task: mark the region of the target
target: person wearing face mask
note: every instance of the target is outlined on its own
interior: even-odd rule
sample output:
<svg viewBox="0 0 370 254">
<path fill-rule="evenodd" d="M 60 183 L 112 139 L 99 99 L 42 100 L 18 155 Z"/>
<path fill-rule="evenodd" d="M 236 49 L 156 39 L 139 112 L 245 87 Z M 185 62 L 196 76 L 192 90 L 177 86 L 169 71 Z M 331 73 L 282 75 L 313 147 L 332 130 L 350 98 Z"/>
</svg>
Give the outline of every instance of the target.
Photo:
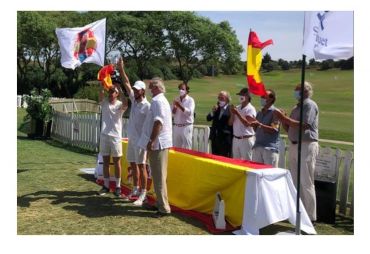
<svg viewBox="0 0 370 254">
<path fill-rule="evenodd" d="M 207 116 L 207 121 L 212 121 L 211 132 L 210 130 L 210 135 L 212 154 L 219 155 L 231 158 L 232 154 L 231 152 L 232 148 L 232 139 L 233 131 L 232 127 L 227 124 L 231 116 L 229 108 L 229 103 L 231 99 L 230 94 L 226 91 L 221 91 L 218 95 L 218 99 L 217 104 L 213 107 L 211 112 Z"/>
<path fill-rule="evenodd" d="M 195 103 L 193 98 L 188 95 L 190 89 L 188 84 L 182 83 L 178 85 L 179 92 L 179 96 L 173 101 L 172 108 L 173 119 L 174 123 L 173 132 L 173 146 L 188 149 L 192 149 L 192 143 L 193 127 L 194 117 Z"/>
<path fill-rule="evenodd" d="M 253 147 L 253 153 L 252 157 L 253 161 L 271 165 L 274 167 L 278 167 L 279 157 L 280 127 L 280 123 L 279 114 L 277 114 L 277 109 L 274 105 L 276 99 L 276 95 L 274 91 L 268 88 L 265 95 L 261 97 L 261 105 L 262 109 L 257 113 L 256 119 L 258 123 L 255 130 L 256 132 L 256 138 L 255 143 Z"/>
<path fill-rule="evenodd" d="M 302 137 L 301 154 L 301 195 L 302 201 L 311 221 L 316 221 L 316 196 L 314 182 L 314 178 L 316 159 L 319 152 L 319 146 L 318 142 L 319 136 L 318 126 L 319 118 L 319 110 L 317 104 L 311 99 L 313 92 L 312 85 L 308 82 L 304 82 L 303 105 L 303 113 L 302 117 L 303 125 Z M 298 145 L 299 124 L 293 123 L 283 123 L 283 127 L 288 133 L 288 138 L 290 142 L 288 151 L 289 155 L 289 165 L 295 186 L 297 187 L 297 175 Z M 294 88 L 294 97 L 298 102 L 293 109 L 289 117 L 297 121 L 298 123 L 300 116 L 300 100 L 301 96 L 300 89 L 300 84 Z"/>
<path fill-rule="evenodd" d="M 252 160 L 252 150 L 255 140 L 255 132 L 253 128 L 257 122 L 255 118 L 256 116 L 256 111 L 253 105 L 250 103 L 251 99 L 248 88 L 242 88 L 238 94 L 241 105 L 230 107 L 231 117 L 228 124 L 233 126 L 233 131 L 232 152 L 233 158 L 237 158 L 247 160 Z"/>
<path fill-rule="evenodd" d="M 131 101 L 131 105 L 130 116 L 127 130 L 129 139 L 126 157 L 133 172 L 133 189 L 127 198 L 138 197 L 138 198 L 133 204 L 140 207 L 146 199 L 147 173 L 146 167 L 148 163 L 146 150 L 138 147 L 138 142 L 143 130 L 143 122 L 150 109 L 150 105 L 145 96 L 145 89 L 146 87 L 144 82 L 139 80 L 134 83 L 132 88 L 124 69 L 124 63 L 121 57 L 117 63 L 120 74 L 124 79 L 123 85 Z M 141 186 L 141 191 L 139 186 L 139 185 Z"/>
</svg>

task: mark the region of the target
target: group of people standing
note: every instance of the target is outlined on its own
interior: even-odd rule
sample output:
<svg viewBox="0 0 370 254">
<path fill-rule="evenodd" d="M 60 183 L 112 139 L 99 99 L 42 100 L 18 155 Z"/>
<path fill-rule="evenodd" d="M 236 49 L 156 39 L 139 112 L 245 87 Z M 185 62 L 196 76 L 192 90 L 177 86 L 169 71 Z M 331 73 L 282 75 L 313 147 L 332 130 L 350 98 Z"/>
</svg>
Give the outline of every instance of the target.
<svg viewBox="0 0 370 254">
<path fill-rule="evenodd" d="M 314 175 L 316 160 L 319 151 L 318 138 L 318 120 L 319 112 L 317 104 L 311 98 L 313 92 L 312 85 L 308 82 L 304 82 L 304 94 L 301 96 L 300 85 L 295 86 L 293 94 L 298 103 L 294 107 L 289 117 L 281 110 L 274 106 L 276 99 L 276 93 L 270 89 L 266 90 L 266 94 L 260 98 L 260 102 L 261 110 L 257 112 L 251 102 L 251 98 L 248 88 L 242 88 L 238 94 L 240 103 L 237 107 L 230 104 L 231 100 L 230 94 L 226 91 L 219 92 L 216 104 L 207 116 L 207 121 L 212 121 L 211 132 L 210 137 L 212 145 L 212 153 L 218 155 L 252 161 L 271 165 L 278 168 L 279 160 L 279 154 L 280 132 L 281 126 L 287 131 L 289 142 L 289 165 L 295 186 L 297 186 L 297 170 L 298 151 L 297 146 L 298 142 L 300 107 L 299 101 L 303 95 L 303 124 L 301 158 L 301 190 L 303 203 L 311 220 L 316 222 L 316 198 L 314 182 Z"/>
<path fill-rule="evenodd" d="M 128 200 L 133 196 L 139 197 L 133 204 L 157 211 L 154 217 L 160 217 L 170 214 L 171 210 L 168 201 L 166 180 L 167 174 L 168 151 L 171 146 L 188 149 L 192 148 L 193 125 L 195 114 L 195 101 L 189 94 L 190 88 L 185 82 L 178 85 L 179 95 L 171 105 L 165 97 L 165 87 L 163 81 L 159 78 L 153 78 L 149 83 L 149 89 L 152 95 L 151 104 L 145 97 L 146 84 L 142 81 L 136 81 L 132 87 L 124 69 L 124 63 L 121 58 L 117 64 L 120 75 L 112 79 L 113 85 L 107 98 L 104 98 L 104 89 L 100 93 L 99 99 L 102 107 L 102 126 L 100 142 L 100 151 L 103 157 L 104 184 L 98 194 L 103 195 L 109 192 L 109 164 L 111 155 L 115 168 L 115 174 L 116 182 L 115 195 Z M 257 112 L 251 101 L 251 96 L 247 87 L 238 92 L 240 105 L 232 106 L 230 94 L 226 91 L 219 92 L 216 104 L 207 116 L 207 121 L 212 121 L 210 136 L 212 154 L 264 163 L 278 168 L 280 133 L 281 126 L 287 131 L 290 142 L 289 149 L 289 164 L 294 182 L 296 185 L 297 165 L 297 145 L 298 139 L 300 107 L 299 103 L 294 107 L 289 117 L 283 111 L 274 106 L 276 99 L 276 93 L 270 89 L 260 98 L 261 110 Z M 316 221 L 316 205 L 314 183 L 314 171 L 318 149 L 318 107 L 311 97 L 313 93 L 311 83 L 305 82 L 303 95 L 300 94 L 300 86 L 295 87 L 294 96 L 298 101 L 302 95 L 304 100 L 303 107 L 302 159 L 301 174 L 302 200 L 312 221 Z M 133 189 L 129 197 L 120 193 L 122 147 L 121 142 L 122 116 L 128 105 L 128 101 L 123 95 L 122 84 L 131 102 L 130 120 L 128 126 L 128 132 L 129 142 L 126 156 L 133 173 Z M 149 206 L 146 200 L 146 189 L 148 178 L 148 163 L 150 165 L 154 188 L 157 197 L 156 206 Z"/>
<path fill-rule="evenodd" d="M 117 64 L 120 75 L 112 77 L 112 87 L 110 88 L 108 97 L 104 98 L 104 90 L 102 89 L 100 93 L 99 99 L 102 109 L 102 125 L 100 139 L 100 152 L 103 157 L 103 165 L 104 183 L 97 195 L 104 195 L 109 193 L 109 165 L 111 156 L 114 163 L 116 187 L 114 194 L 118 197 L 128 201 L 132 196 L 139 196 L 133 204 L 137 206 L 142 206 L 150 210 L 158 211 L 152 216 L 158 218 L 171 214 L 170 206 L 168 201 L 166 180 L 167 174 L 168 151 L 172 144 L 172 126 L 171 107 L 168 101 L 164 95 L 165 91 L 165 87 L 161 78 L 153 78 L 149 83 L 149 87 L 152 97 L 151 103 L 149 103 L 145 96 L 146 84 L 141 81 L 136 81 L 132 87 L 130 83 L 125 71 L 122 57 Z M 133 172 L 134 188 L 129 196 L 123 195 L 120 186 L 121 178 L 121 168 L 122 146 L 121 140 L 122 134 L 122 118 L 123 114 L 128 107 L 128 101 L 123 95 L 122 84 L 129 97 L 131 104 L 130 119 L 128 127 L 128 132 L 129 142 L 126 157 Z M 157 197 L 155 206 L 151 206 L 146 202 L 146 189 L 148 177 L 147 172 L 148 163 L 150 165 L 154 188 Z"/>
</svg>

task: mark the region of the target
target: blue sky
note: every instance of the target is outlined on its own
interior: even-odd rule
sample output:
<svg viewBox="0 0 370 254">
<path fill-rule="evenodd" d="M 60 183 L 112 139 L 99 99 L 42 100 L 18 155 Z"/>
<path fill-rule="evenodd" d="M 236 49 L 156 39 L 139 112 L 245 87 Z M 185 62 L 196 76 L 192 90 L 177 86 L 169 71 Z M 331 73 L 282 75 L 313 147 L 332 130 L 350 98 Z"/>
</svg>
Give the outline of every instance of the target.
<svg viewBox="0 0 370 254">
<path fill-rule="evenodd" d="M 267 52 L 271 55 L 272 59 L 276 60 L 280 58 L 287 60 L 298 60 L 302 58 L 302 46 L 303 32 L 304 12 L 292 11 L 211 11 L 200 11 L 196 14 L 207 17 L 213 22 L 218 23 L 225 20 L 228 21 L 235 31 L 240 43 L 243 47 L 244 51 L 241 55 L 242 60 L 246 60 L 246 55 L 245 51 L 248 38 L 249 30 L 251 29 L 255 31 L 259 37 L 261 41 L 265 41 L 269 39 L 273 40 L 274 44 L 263 49 L 263 55 Z"/>
</svg>

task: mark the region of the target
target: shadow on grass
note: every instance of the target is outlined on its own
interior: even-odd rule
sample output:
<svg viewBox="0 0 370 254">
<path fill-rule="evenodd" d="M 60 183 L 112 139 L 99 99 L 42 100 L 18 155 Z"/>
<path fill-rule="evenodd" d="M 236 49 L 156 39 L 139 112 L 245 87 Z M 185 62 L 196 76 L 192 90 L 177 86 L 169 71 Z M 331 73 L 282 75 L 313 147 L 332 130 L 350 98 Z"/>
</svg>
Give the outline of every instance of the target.
<svg viewBox="0 0 370 254">
<path fill-rule="evenodd" d="M 353 218 L 344 216 L 342 215 L 338 215 L 337 213 L 336 218 L 336 223 L 332 226 L 335 228 L 347 231 L 352 233 L 353 235 L 354 229 L 354 222 Z"/>
<path fill-rule="evenodd" d="M 17 205 L 20 207 L 30 207 L 32 202 L 36 202 L 39 200 L 46 199 L 50 200 L 52 205 L 58 206 L 66 210 L 76 212 L 81 215 L 91 218 L 99 218 L 107 216 L 126 216 L 147 217 L 154 213 L 145 210 L 139 207 L 128 206 L 128 203 L 124 201 L 114 197 L 112 193 L 108 194 L 103 197 L 96 195 L 96 191 L 81 191 L 83 192 L 75 191 L 40 191 L 21 196 L 17 198 Z"/>
<path fill-rule="evenodd" d="M 17 169 L 17 174 L 22 173 L 30 170 L 28 169 Z"/>
</svg>

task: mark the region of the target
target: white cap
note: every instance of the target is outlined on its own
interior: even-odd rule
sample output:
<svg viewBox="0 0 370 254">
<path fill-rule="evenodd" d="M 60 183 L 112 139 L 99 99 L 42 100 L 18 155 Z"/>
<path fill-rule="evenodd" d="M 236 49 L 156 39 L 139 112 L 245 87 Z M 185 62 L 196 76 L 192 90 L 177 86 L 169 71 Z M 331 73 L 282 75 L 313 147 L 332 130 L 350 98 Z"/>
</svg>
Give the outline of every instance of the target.
<svg viewBox="0 0 370 254">
<path fill-rule="evenodd" d="M 134 84 L 133 88 L 136 88 L 138 90 L 142 89 L 145 90 L 146 86 L 144 82 L 139 80 L 140 81 L 136 81 Z"/>
</svg>

